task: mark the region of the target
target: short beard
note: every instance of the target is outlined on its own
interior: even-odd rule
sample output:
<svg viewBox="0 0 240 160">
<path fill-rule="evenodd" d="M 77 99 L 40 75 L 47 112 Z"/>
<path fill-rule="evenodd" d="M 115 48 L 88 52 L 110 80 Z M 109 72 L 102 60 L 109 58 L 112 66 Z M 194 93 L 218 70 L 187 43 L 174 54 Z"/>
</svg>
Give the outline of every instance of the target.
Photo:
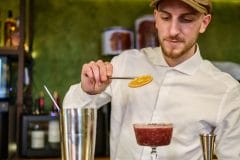
<svg viewBox="0 0 240 160">
<path fill-rule="evenodd" d="M 188 51 L 192 49 L 192 47 L 196 45 L 196 41 L 195 43 L 189 44 L 183 48 L 183 50 L 174 54 L 175 53 L 170 51 L 169 53 L 167 50 L 164 46 L 165 45 L 161 45 L 162 47 L 161 46 L 162 50 L 162 51 L 164 55 L 164 56 L 170 59 L 177 59 L 184 56 Z"/>
<path fill-rule="evenodd" d="M 168 52 L 165 48 L 165 47 L 162 46 L 162 50 L 165 57 L 172 59 L 176 59 L 184 55 L 185 52 L 183 51 L 177 54 L 173 54 L 172 52 Z"/>
</svg>

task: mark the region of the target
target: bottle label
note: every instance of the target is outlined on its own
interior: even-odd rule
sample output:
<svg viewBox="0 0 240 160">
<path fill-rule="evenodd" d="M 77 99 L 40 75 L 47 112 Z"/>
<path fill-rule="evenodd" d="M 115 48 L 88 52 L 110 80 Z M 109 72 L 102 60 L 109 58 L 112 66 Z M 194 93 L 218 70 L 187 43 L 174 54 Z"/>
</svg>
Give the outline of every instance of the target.
<svg viewBox="0 0 240 160">
<path fill-rule="evenodd" d="M 48 142 L 51 143 L 59 143 L 60 141 L 60 136 L 59 121 L 57 120 L 53 120 L 55 121 L 49 121 L 48 132 Z"/>
<path fill-rule="evenodd" d="M 45 143 L 44 142 L 44 131 L 40 130 L 36 131 L 32 131 L 31 136 L 31 148 L 35 149 L 39 149 L 44 148 Z"/>
</svg>

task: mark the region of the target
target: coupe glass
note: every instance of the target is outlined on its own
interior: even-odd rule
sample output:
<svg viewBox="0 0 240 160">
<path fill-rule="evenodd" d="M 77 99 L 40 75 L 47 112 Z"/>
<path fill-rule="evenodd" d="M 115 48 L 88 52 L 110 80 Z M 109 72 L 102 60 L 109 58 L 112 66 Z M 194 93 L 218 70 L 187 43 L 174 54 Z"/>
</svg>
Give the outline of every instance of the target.
<svg viewBox="0 0 240 160">
<path fill-rule="evenodd" d="M 157 160 L 158 156 L 156 148 L 159 146 L 162 146 L 169 145 L 171 141 L 173 128 L 173 124 L 171 123 L 158 123 L 156 124 L 133 124 L 135 134 L 136 138 L 138 144 L 142 146 L 150 146 L 151 148 L 151 160 Z"/>
</svg>

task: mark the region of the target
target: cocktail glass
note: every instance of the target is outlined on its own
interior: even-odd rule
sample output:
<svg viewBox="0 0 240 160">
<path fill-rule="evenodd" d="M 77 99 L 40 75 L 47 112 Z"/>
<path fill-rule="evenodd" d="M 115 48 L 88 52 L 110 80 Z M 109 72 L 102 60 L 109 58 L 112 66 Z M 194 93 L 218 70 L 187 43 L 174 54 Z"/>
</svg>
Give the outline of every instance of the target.
<svg viewBox="0 0 240 160">
<path fill-rule="evenodd" d="M 155 124 L 155 123 L 153 124 L 133 124 L 133 126 L 136 138 L 138 144 L 142 146 L 150 146 L 151 148 L 151 160 L 158 160 L 157 147 L 162 146 L 169 145 L 171 141 L 173 128 L 173 124 L 171 123 L 159 123 Z"/>
</svg>

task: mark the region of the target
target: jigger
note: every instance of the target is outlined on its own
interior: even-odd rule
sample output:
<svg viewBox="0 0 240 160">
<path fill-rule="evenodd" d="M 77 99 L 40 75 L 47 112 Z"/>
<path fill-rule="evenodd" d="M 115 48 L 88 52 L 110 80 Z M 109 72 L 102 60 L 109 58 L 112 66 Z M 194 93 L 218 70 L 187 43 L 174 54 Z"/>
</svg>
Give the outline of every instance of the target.
<svg viewBox="0 0 240 160">
<path fill-rule="evenodd" d="M 203 156 L 204 160 L 213 160 L 214 147 L 215 139 L 216 135 L 212 134 L 200 134 L 201 145 L 202 147 Z"/>
</svg>

